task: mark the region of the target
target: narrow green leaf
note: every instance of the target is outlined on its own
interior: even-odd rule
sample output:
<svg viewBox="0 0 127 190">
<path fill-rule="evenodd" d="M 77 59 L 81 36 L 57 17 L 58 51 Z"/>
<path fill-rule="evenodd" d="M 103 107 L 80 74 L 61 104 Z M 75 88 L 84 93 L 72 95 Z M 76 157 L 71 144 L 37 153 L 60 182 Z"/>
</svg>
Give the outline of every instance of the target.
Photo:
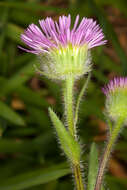
<svg viewBox="0 0 127 190">
<path fill-rule="evenodd" d="M 0 189 L 3 190 L 20 190 L 32 187 L 37 185 L 44 184 L 57 179 L 66 175 L 70 173 L 70 170 L 65 168 L 60 168 L 56 166 L 56 167 L 51 168 L 41 169 L 29 172 L 24 173 L 6 180 L 0 184 Z"/>
<path fill-rule="evenodd" d="M 15 138 L 21 137 L 25 137 L 26 136 L 27 137 L 33 135 L 31 136 L 38 134 L 38 128 L 33 128 L 35 127 L 31 128 L 33 127 L 26 127 L 22 128 L 14 128 L 8 131 L 6 131 L 6 135 L 10 137 L 17 137 Z"/>
<path fill-rule="evenodd" d="M 80 147 L 79 145 L 69 133 L 64 126 L 57 116 L 52 110 L 50 107 L 49 110 L 50 117 L 56 130 L 59 140 L 61 144 L 61 146 L 65 153 L 68 157 L 70 159 L 75 162 L 79 162 L 80 160 Z"/>
<path fill-rule="evenodd" d="M 34 68 L 33 66 L 36 62 L 36 60 L 33 61 L 29 63 L 18 71 L 18 72 L 9 79 L 8 80 L 5 84 L 0 90 L 1 91 L 0 95 L 1 97 L 6 95 L 11 92 L 16 88 L 20 86 L 20 85 L 24 83 L 31 78 L 34 74 Z"/>
<path fill-rule="evenodd" d="M 38 20 L 42 17 L 38 15 L 38 12 L 35 12 L 34 14 L 30 11 L 16 9 L 12 9 L 10 12 L 10 13 L 9 17 L 12 22 L 13 20 L 14 24 L 15 22 L 19 24 L 21 24 L 25 26 L 31 23 L 37 23 L 38 21 Z"/>
<path fill-rule="evenodd" d="M 39 93 L 32 91 L 33 90 L 27 87 L 22 85 L 23 86 L 19 86 L 16 90 L 16 93 L 18 93 L 18 96 L 27 104 L 34 105 L 32 106 L 37 106 L 42 108 L 42 107 L 46 108 L 50 105 L 49 104 L 46 100 L 45 98 L 40 96 Z"/>
<path fill-rule="evenodd" d="M 8 23 L 6 27 L 6 33 L 7 37 L 19 44 L 22 45 L 23 45 L 23 44 L 20 38 L 21 33 L 23 33 L 23 29 L 20 27 L 14 24 L 10 23 Z"/>
<path fill-rule="evenodd" d="M 51 145 L 53 141 L 52 134 L 49 132 L 45 133 L 44 133 L 41 135 L 36 137 L 35 139 L 31 140 L 24 140 L 18 141 L 15 139 L 11 140 L 13 139 L 2 138 L 0 141 L 0 153 L 5 154 L 14 154 L 12 153 L 29 154 L 35 152 L 37 153 L 38 151 L 43 153 L 43 155 L 49 151 L 49 147 L 47 150 L 45 147 Z"/>
<path fill-rule="evenodd" d="M 49 6 L 50 5 L 47 6 L 43 4 L 36 3 L 32 3 L 31 1 L 31 3 L 17 2 L 0 2 L 0 7 L 7 7 L 14 8 L 22 10 L 23 8 L 23 10 L 36 11 L 54 11 L 58 13 L 61 13 L 61 11 L 64 11 L 64 8 L 59 8 L 61 7 L 57 8 L 59 7 Z"/>
<path fill-rule="evenodd" d="M 95 184 L 98 171 L 98 163 L 99 165 L 98 160 L 98 151 L 95 143 L 94 142 L 91 146 L 90 154 L 89 159 L 89 164 L 88 179 L 88 189 L 86 190 L 94 190 L 94 188 Z"/>
<path fill-rule="evenodd" d="M 4 8 L 3 10 L 3 14 L 1 16 L 0 20 L 2 28 L 2 30 L 0 36 L 0 54 L 2 51 L 3 46 L 4 42 L 6 33 L 5 32 L 6 25 L 8 17 L 8 8 Z"/>
<path fill-rule="evenodd" d="M 76 105 L 76 107 L 75 111 L 76 109 L 75 114 L 75 126 L 76 126 L 78 119 L 78 115 L 80 103 L 86 89 L 90 80 L 91 74 L 89 74 L 86 81 L 85 82 L 79 94 Z"/>
<path fill-rule="evenodd" d="M 0 116 L 5 119 L 9 121 L 14 124 L 24 126 L 25 124 L 24 120 L 21 118 L 23 117 L 21 117 L 15 112 L 7 105 L 3 102 L 1 100 L 0 103 Z"/>
<path fill-rule="evenodd" d="M 28 63 L 34 60 L 35 59 L 35 55 L 24 52 L 24 54 L 22 51 L 22 54 L 17 56 L 15 56 L 14 65 L 13 66 L 14 70 L 13 71 L 15 72 L 19 70 L 19 69 L 25 65 L 27 64 L 25 63 Z"/>
<path fill-rule="evenodd" d="M 42 109 L 31 106 L 27 106 L 27 108 L 26 108 L 30 114 L 32 118 L 33 122 L 34 124 L 34 122 L 44 128 L 45 127 L 49 126 L 49 119 L 47 113 L 45 113 Z"/>
</svg>

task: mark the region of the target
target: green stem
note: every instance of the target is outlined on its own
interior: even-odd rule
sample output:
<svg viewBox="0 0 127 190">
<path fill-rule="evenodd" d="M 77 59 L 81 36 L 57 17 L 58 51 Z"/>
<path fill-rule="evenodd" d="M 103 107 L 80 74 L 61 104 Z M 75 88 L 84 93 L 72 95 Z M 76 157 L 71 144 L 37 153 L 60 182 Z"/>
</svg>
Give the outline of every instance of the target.
<svg viewBox="0 0 127 190">
<path fill-rule="evenodd" d="M 65 108 L 66 122 L 67 120 L 68 129 L 71 135 L 73 136 L 75 135 L 74 122 L 74 113 L 73 109 L 74 111 L 73 102 L 73 91 L 74 81 L 73 77 L 68 78 L 65 82 L 64 93 Z"/>
<path fill-rule="evenodd" d="M 95 188 L 94 190 L 101 190 L 101 187 L 103 179 L 104 172 L 108 162 L 110 155 L 112 151 L 112 149 L 116 141 L 120 131 L 121 127 L 121 126 L 123 123 L 124 119 L 119 119 L 116 124 L 116 125 L 112 131 L 112 134 L 111 134 L 107 145 L 105 151 L 101 162 L 100 165 L 97 178 Z"/>
<path fill-rule="evenodd" d="M 80 166 L 79 164 L 77 165 L 74 164 L 73 166 L 74 174 L 76 185 L 77 190 L 84 190 L 84 185 L 82 180 L 82 176 Z"/>
<path fill-rule="evenodd" d="M 77 139 L 76 134 L 76 130 L 74 124 L 74 110 L 73 97 L 73 93 L 74 81 L 73 77 L 68 77 L 70 78 L 66 79 L 64 88 L 64 96 L 65 110 L 66 120 L 67 122 L 68 130 L 72 136 L 73 136 L 76 141 Z M 77 190 L 84 190 L 84 186 L 81 173 L 80 163 L 81 162 L 77 163 L 72 162 L 72 167 L 74 174 L 75 179 L 76 187 Z"/>
</svg>

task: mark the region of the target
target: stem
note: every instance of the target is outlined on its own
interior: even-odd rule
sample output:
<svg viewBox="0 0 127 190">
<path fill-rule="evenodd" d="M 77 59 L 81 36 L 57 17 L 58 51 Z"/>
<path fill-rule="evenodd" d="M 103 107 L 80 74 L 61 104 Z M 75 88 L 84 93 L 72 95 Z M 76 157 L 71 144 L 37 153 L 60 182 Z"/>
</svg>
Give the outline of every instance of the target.
<svg viewBox="0 0 127 190">
<path fill-rule="evenodd" d="M 82 176 L 81 172 L 80 165 L 75 165 L 74 163 L 73 167 L 75 180 L 76 184 L 77 190 L 84 190 L 84 185 L 82 180 Z"/>
<path fill-rule="evenodd" d="M 116 124 L 116 125 L 113 130 L 111 135 L 110 136 L 109 141 L 106 147 L 102 160 L 100 164 L 100 165 L 97 178 L 95 188 L 94 190 L 101 190 L 101 186 L 103 179 L 104 172 L 108 162 L 108 160 L 112 151 L 113 145 L 114 145 L 116 141 L 121 128 L 121 124 L 122 125 L 124 120 L 122 119 L 120 119 Z"/>
<path fill-rule="evenodd" d="M 75 134 L 74 123 L 74 119 L 72 118 L 74 118 L 73 103 L 73 91 L 74 81 L 73 77 L 69 77 L 71 78 L 66 79 L 65 84 L 64 93 L 65 109 L 66 118 L 68 127 L 68 129 L 71 135 L 74 136 Z"/>
<path fill-rule="evenodd" d="M 66 79 L 64 89 L 64 96 L 65 108 L 66 122 L 67 120 L 68 129 L 70 133 L 74 138 L 76 141 L 77 139 L 76 134 L 76 130 L 74 126 L 74 112 L 73 97 L 73 93 L 74 81 L 73 77 L 70 77 Z M 81 173 L 80 162 L 78 163 L 74 163 L 72 160 L 72 163 L 71 163 L 74 174 L 75 179 L 76 187 L 77 190 L 84 190 L 84 186 Z"/>
</svg>

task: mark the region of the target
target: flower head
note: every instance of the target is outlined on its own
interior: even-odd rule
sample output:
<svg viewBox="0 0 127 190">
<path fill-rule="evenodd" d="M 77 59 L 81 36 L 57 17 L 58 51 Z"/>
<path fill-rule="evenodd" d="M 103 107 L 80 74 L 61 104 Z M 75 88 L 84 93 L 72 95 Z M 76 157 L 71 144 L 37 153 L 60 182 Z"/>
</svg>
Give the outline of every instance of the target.
<svg viewBox="0 0 127 190">
<path fill-rule="evenodd" d="M 39 55 L 39 56 L 44 57 L 43 65 L 41 67 L 42 70 L 49 75 L 55 78 L 65 78 L 69 75 L 80 76 L 89 71 L 89 67 L 88 60 L 89 55 L 88 50 L 96 46 L 102 45 L 106 43 L 106 40 L 104 40 L 104 36 L 102 30 L 97 23 L 93 19 L 89 19 L 84 17 L 79 25 L 79 15 L 76 17 L 74 25 L 71 30 L 71 18 L 69 14 L 68 16 L 64 16 L 60 17 L 58 22 L 53 21 L 52 18 L 47 18 L 44 20 L 39 20 L 40 28 L 34 24 L 29 25 L 29 26 L 21 36 L 21 39 L 30 49 L 20 48 L 28 52 Z M 48 62 L 52 62 L 51 64 Z M 52 70 L 52 75 L 51 73 Z"/>
<path fill-rule="evenodd" d="M 110 81 L 109 84 L 105 86 L 102 90 L 106 96 L 107 97 L 106 102 L 106 110 L 111 118 L 114 120 L 121 117 L 123 118 L 127 118 L 127 77 L 117 77 Z"/>
</svg>

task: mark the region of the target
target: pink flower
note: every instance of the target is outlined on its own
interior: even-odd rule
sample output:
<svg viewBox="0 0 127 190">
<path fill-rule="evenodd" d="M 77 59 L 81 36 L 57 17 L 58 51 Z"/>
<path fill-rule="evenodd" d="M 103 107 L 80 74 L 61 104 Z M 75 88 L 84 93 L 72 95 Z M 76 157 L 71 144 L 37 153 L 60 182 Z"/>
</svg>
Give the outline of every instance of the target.
<svg viewBox="0 0 127 190">
<path fill-rule="evenodd" d="M 106 40 L 104 40 L 104 35 L 101 28 L 99 26 L 93 19 L 85 18 L 85 16 L 79 24 L 79 15 L 77 15 L 73 28 L 71 30 L 71 16 L 69 15 L 67 16 L 60 16 L 58 22 L 54 21 L 53 20 L 52 18 L 48 17 L 44 20 L 39 20 L 40 28 L 37 25 L 33 24 L 29 25 L 27 29 L 25 30 L 24 34 L 21 35 L 21 39 L 29 48 L 30 49 L 26 49 L 21 47 L 20 48 L 27 52 L 34 53 L 32 54 L 37 54 L 46 53 L 44 52 L 50 53 L 50 50 L 56 48 L 54 49 L 58 49 L 61 47 L 65 47 L 69 45 L 73 47 L 80 47 L 86 45 L 88 49 L 90 49 L 96 46 L 104 45 L 106 42 Z"/>
<path fill-rule="evenodd" d="M 118 90 L 121 89 L 122 89 L 126 88 L 127 90 L 127 77 L 117 77 L 115 78 L 109 82 L 109 84 L 104 87 L 105 88 L 102 88 L 103 93 L 107 96 L 108 94 L 113 93 L 118 89 Z"/>
</svg>

